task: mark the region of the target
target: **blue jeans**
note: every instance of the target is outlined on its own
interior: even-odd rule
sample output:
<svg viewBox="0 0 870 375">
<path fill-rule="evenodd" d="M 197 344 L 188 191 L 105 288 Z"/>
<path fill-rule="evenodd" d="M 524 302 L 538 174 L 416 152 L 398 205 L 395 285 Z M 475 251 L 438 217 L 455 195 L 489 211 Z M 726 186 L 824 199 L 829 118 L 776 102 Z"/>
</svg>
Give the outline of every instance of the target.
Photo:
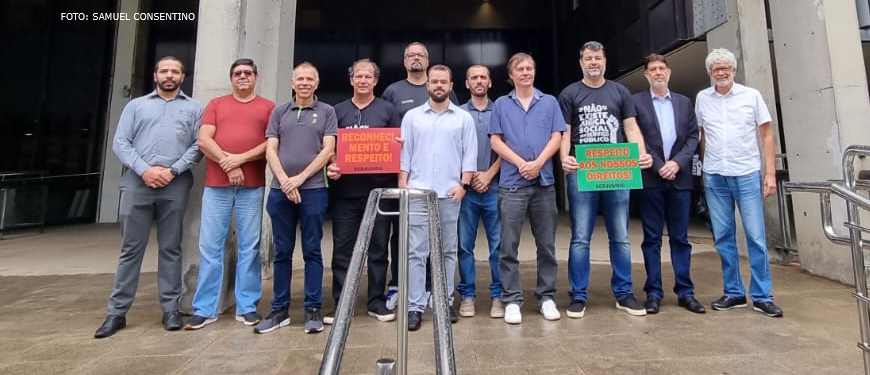
<svg viewBox="0 0 870 375">
<path fill-rule="evenodd" d="M 264 187 L 205 187 L 203 192 L 199 243 L 200 253 L 199 273 L 197 281 L 197 287 L 192 303 L 195 315 L 213 318 L 217 316 L 224 269 L 224 248 L 232 217 L 235 216 L 238 250 L 235 281 L 236 316 L 255 311 L 261 295 L 261 266 L 259 253 Z"/>
<path fill-rule="evenodd" d="M 601 205 L 609 240 L 610 259 L 612 267 L 611 288 L 617 300 L 632 295 L 631 264 L 631 254 L 628 233 L 628 224 L 629 190 L 622 190 L 581 192 L 577 190 L 577 180 L 576 173 L 569 173 L 566 177 L 569 208 L 572 230 L 569 252 L 569 278 L 572 288 L 570 293 L 573 300 L 581 300 L 586 301 L 588 297 L 587 290 L 590 274 L 590 242 L 595 225 L 598 210 Z"/>
<path fill-rule="evenodd" d="M 692 190 L 679 190 L 668 184 L 658 187 L 645 188 L 639 192 L 640 196 L 639 203 L 643 227 L 644 238 L 641 246 L 644 258 L 644 264 L 647 276 L 644 289 L 648 297 L 663 298 L 664 294 L 662 286 L 661 273 L 661 254 L 663 229 L 667 224 L 671 259 L 675 280 L 673 290 L 680 299 L 694 296 L 694 286 L 690 278 L 691 255 L 692 247 L 687 238 L 687 231 L 691 204 Z"/>
<path fill-rule="evenodd" d="M 771 290 L 771 277 L 768 258 L 762 201 L 760 172 L 755 172 L 742 176 L 724 176 L 704 172 L 705 191 L 713 227 L 715 246 L 720 255 L 723 275 L 724 295 L 734 298 L 745 297 L 746 291 L 739 272 L 739 257 L 736 245 L 735 214 L 735 202 L 739 209 L 747 241 L 751 272 L 750 295 L 751 299 L 757 302 L 772 301 Z"/>
<path fill-rule="evenodd" d="M 320 308 L 322 303 L 322 289 L 323 267 L 321 248 L 324 219 L 328 204 L 327 188 L 319 188 L 299 190 L 302 200 L 300 204 L 292 203 L 280 189 L 272 188 L 269 194 L 266 207 L 271 218 L 275 250 L 273 277 L 274 298 L 271 305 L 273 310 L 288 310 L 290 303 L 290 286 L 292 274 L 292 257 L 295 245 L 297 222 L 299 225 L 302 238 L 301 244 L 304 263 L 304 300 L 303 304 L 305 308 Z"/>
<path fill-rule="evenodd" d="M 462 298 L 476 298 L 476 277 L 474 249 L 477 236 L 478 222 L 482 219 L 489 247 L 489 261 L 491 272 L 491 282 L 489 287 L 491 298 L 501 299 L 502 287 L 498 269 L 498 263 L 501 227 L 498 209 L 498 188 L 492 188 L 482 194 L 472 190 L 467 192 L 461 203 L 459 222 L 459 247 L 458 260 L 460 279 L 457 289 Z"/>
</svg>

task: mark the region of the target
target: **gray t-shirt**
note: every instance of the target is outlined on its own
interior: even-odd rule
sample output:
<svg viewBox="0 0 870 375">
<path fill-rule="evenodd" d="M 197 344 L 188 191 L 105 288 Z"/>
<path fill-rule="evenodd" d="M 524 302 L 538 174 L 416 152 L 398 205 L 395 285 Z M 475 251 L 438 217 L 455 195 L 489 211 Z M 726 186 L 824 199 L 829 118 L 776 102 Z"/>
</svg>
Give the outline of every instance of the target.
<svg viewBox="0 0 870 375">
<path fill-rule="evenodd" d="M 314 159 L 323 148 L 323 136 L 337 136 L 337 120 L 333 107 L 315 100 L 310 106 L 300 107 L 293 101 L 279 105 L 274 109 L 266 131 L 266 138 L 279 138 L 278 154 L 281 164 L 288 176 L 293 176 L 303 171 Z M 299 189 L 323 188 L 327 186 L 325 171 L 321 173 L 315 173 L 302 184 Z M 281 188 L 277 178 L 273 178 L 271 188 Z"/>
<path fill-rule="evenodd" d="M 429 95 L 425 83 L 420 85 L 415 85 L 404 79 L 389 85 L 385 90 L 381 98 L 392 103 L 396 108 L 402 118 L 408 110 L 420 106 L 428 101 Z M 458 99 L 452 90 L 449 95 L 452 103 L 458 105 Z"/>
</svg>

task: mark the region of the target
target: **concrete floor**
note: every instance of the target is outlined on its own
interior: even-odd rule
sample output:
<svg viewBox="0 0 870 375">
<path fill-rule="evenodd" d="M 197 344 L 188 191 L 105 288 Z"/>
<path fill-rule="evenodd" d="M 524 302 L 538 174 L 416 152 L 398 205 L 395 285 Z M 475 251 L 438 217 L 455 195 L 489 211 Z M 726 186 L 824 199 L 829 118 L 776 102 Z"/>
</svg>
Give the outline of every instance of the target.
<svg viewBox="0 0 870 375">
<path fill-rule="evenodd" d="M 487 316 L 488 299 L 478 299 L 476 318 L 462 318 L 453 328 L 458 374 L 762 374 L 856 374 L 862 371 L 861 354 L 854 344 L 858 336 L 857 314 L 849 287 L 806 274 L 797 267 L 772 265 L 774 293 L 786 316 L 782 319 L 771 319 L 748 308 L 696 315 L 677 307 L 674 295 L 666 295 L 661 314 L 635 318 L 615 309 L 610 289 L 604 228 L 597 228 L 594 245 L 589 307 L 583 319 L 569 319 L 563 315 L 569 301 L 566 263 L 568 227 L 562 224 L 558 236 L 560 271 L 557 301 L 564 319 L 554 322 L 544 321 L 533 303 L 534 262 L 525 262 L 522 266 L 527 301 L 522 326 L 510 326 Z M 87 225 L 47 229 L 43 235 L 30 230 L 10 233 L 0 243 L 0 341 L 0 374 L 316 374 L 330 328 L 317 335 L 305 335 L 301 327 L 302 314 L 298 296 L 292 302 L 291 325 L 268 335 L 256 335 L 225 313 L 216 323 L 198 331 L 166 332 L 160 324 L 153 250 L 147 258 L 136 302 L 128 316 L 128 327 L 109 339 L 95 340 L 91 336 L 103 319 L 117 255 L 118 233 L 114 225 Z M 360 298 L 342 366 L 342 374 L 373 374 L 376 358 L 395 356 L 395 323 L 380 323 L 365 315 L 364 304 Z M 695 247 L 692 269 L 698 298 L 707 306 L 722 293 L 719 261 L 702 226 L 691 228 Z M 425 314 L 422 330 L 410 333 L 410 374 L 434 374 L 434 354 L 431 315 Z M 642 302 L 644 273 L 639 253 L 640 223 L 632 222 L 635 293 Z M 271 281 L 266 280 L 259 313 L 266 314 L 271 296 Z M 485 297 L 488 271 L 478 272 L 478 294 Z M 293 296 L 301 295 L 301 271 L 293 276 Z M 524 241 L 521 252 L 525 259 L 533 259 L 530 241 Z M 674 282 L 670 270 L 664 272 L 666 290 Z M 330 275 L 326 270 L 324 295 L 328 295 Z M 327 233 L 323 249 L 331 249 Z M 487 263 L 479 261 L 479 270 L 487 270 Z M 747 264 L 743 266 L 744 279 L 748 278 Z M 329 300 L 323 309 L 333 308 Z"/>
</svg>

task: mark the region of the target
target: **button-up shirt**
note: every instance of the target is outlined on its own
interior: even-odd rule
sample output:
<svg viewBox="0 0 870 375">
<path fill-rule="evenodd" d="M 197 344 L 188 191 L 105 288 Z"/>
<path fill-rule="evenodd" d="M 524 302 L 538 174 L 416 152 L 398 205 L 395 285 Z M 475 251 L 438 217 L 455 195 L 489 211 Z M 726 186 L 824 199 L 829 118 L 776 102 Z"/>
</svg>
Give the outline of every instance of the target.
<svg viewBox="0 0 870 375">
<path fill-rule="evenodd" d="M 113 150 L 123 164 L 140 176 L 151 166 L 161 166 L 169 168 L 178 173 L 186 171 L 201 159 L 202 155 L 197 144 L 197 139 L 203 108 L 200 103 L 180 91 L 176 97 L 170 100 L 163 100 L 156 91 L 132 100 L 125 106 L 120 117 L 113 142 Z"/>
<path fill-rule="evenodd" d="M 401 152 L 400 170 L 408 173 L 408 186 L 412 188 L 434 190 L 440 199 L 446 197 L 449 190 L 461 185 L 461 173 L 466 172 L 475 172 L 477 168 L 477 143 L 474 121 L 469 113 L 452 103 L 442 112 L 436 112 L 427 101 L 422 105 L 408 111 L 402 121 L 401 131 L 404 142 Z"/>
<path fill-rule="evenodd" d="M 664 97 L 660 97 L 650 90 L 653 105 L 657 118 L 660 130 L 665 161 L 670 160 L 671 150 L 677 138 L 673 105 L 671 100 L 671 96 L 669 91 Z"/>
<path fill-rule="evenodd" d="M 505 144 L 515 153 L 526 161 L 533 161 L 541 154 L 554 132 L 563 132 L 567 130 L 563 115 L 555 97 L 543 93 L 534 88 L 534 95 L 527 112 L 523 107 L 513 90 L 507 95 L 500 97 L 495 101 L 489 133 L 501 135 Z M 539 178 L 535 180 L 526 180 L 520 173 L 517 166 L 504 159 L 501 165 L 499 186 L 507 188 L 523 187 L 538 183 L 542 186 L 548 186 L 555 183 L 552 161 L 551 157 L 546 161 L 539 174 Z"/>
<path fill-rule="evenodd" d="M 755 89 L 734 83 L 731 90 L 725 95 L 718 94 L 713 86 L 698 93 L 695 108 L 698 124 L 705 132 L 705 150 L 703 168 L 704 172 L 729 176 L 741 176 L 760 170 L 761 165 L 759 148 L 757 138 L 758 126 L 771 122 L 771 117 L 760 93 Z"/>
<path fill-rule="evenodd" d="M 493 102 L 488 100 L 486 106 L 483 110 L 479 110 L 469 101 L 460 107 L 465 110 L 471 115 L 475 122 L 477 142 L 477 171 L 487 171 L 498 156 L 491 148 L 491 146 L 488 134 L 491 121 Z"/>
</svg>

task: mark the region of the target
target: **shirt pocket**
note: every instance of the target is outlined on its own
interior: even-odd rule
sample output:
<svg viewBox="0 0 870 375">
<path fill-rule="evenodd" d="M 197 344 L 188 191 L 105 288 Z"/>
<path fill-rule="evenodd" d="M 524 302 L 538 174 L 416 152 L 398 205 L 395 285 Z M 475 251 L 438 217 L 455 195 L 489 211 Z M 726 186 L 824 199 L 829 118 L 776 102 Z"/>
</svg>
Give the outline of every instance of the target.
<svg viewBox="0 0 870 375">
<path fill-rule="evenodd" d="M 538 128 L 549 130 L 553 129 L 553 114 L 549 113 L 541 116 L 539 119 L 535 120 L 535 126 Z"/>
</svg>

